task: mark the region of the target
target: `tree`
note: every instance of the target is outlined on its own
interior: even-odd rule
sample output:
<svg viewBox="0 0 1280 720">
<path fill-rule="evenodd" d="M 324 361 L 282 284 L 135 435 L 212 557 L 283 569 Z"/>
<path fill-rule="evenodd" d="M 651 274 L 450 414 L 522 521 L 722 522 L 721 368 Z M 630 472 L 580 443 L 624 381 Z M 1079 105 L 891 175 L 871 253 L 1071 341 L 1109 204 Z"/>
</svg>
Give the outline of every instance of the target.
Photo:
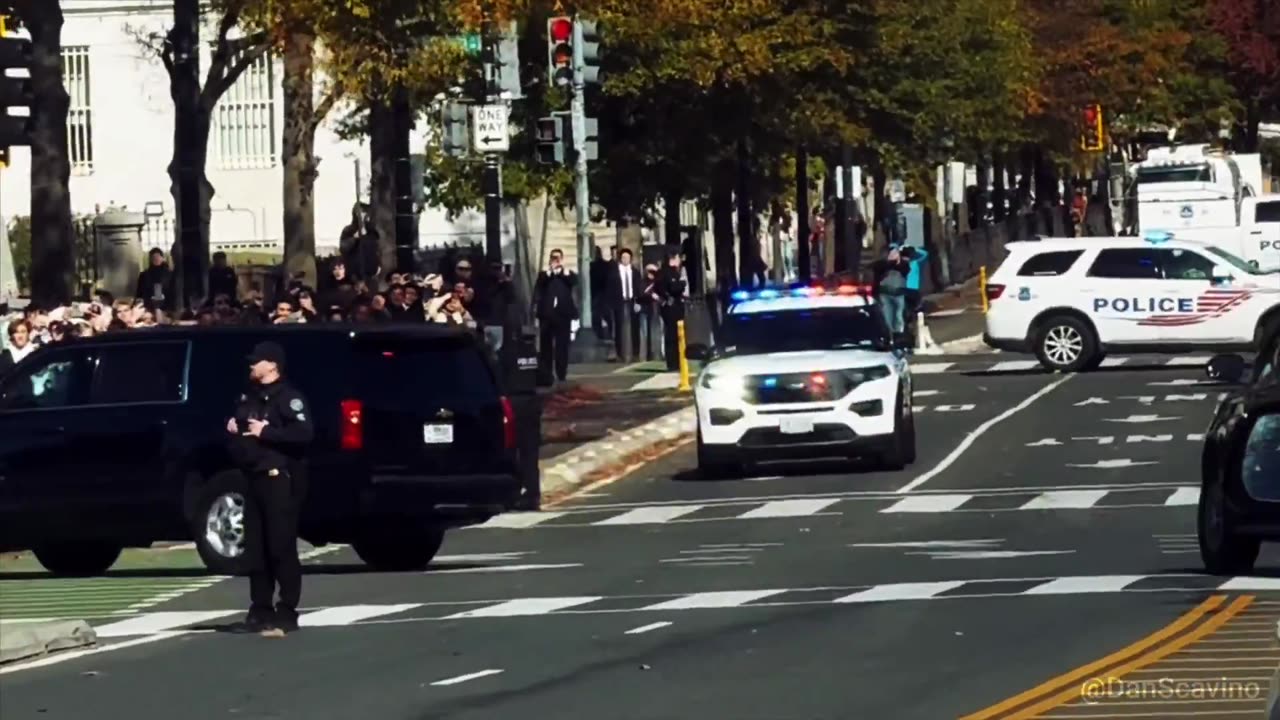
<svg viewBox="0 0 1280 720">
<path fill-rule="evenodd" d="M 173 252 L 176 275 L 180 282 L 177 301 L 184 307 L 204 296 L 209 258 L 210 204 L 215 191 L 205 172 L 212 115 L 217 103 L 244 71 L 265 56 L 271 47 L 264 32 L 252 32 L 237 36 L 233 34 L 251 0 L 215 0 L 208 10 L 217 19 L 209 67 L 202 82 L 199 75 L 199 28 L 201 20 L 199 0 L 174 0 L 174 23 L 167 35 L 149 34 L 138 39 L 162 61 L 170 81 L 170 94 L 175 106 L 174 151 L 168 170 L 176 209 L 179 238 Z"/>
<path fill-rule="evenodd" d="M 1209 0 L 1209 25 L 1223 40 L 1226 47 L 1225 58 L 1226 73 L 1233 85 L 1243 110 L 1235 124 L 1234 135 L 1238 151 L 1255 152 L 1259 151 L 1259 126 L 1264 116 L 1275 114 L 1280 108 L 1280 10 L 1275 3 L 1264 0 Z"/>
<path fill-rule="evenodd" d="M 61 62 L 61 35 L 63 15 L 60 3 L 47 0 L 3 0 L 0 7 L 16 17 L 31 33 L 33 49 L 31 80 L 35 99 L 31 153 L 32 299 L 38 305 L 63 304 L 71 300 L 75 286 L 75 238 L 72 225 L 69 188 L 70 167 L 67 143 L 66 120 L 70 99 L 62 81 Z"/>
</svg>

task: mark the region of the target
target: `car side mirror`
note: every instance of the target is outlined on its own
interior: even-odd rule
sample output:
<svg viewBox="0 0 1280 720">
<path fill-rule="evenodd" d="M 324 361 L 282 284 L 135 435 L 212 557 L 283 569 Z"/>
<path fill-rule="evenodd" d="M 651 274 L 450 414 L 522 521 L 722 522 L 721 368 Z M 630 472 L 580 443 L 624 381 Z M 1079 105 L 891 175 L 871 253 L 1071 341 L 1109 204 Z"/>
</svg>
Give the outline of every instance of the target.
<svg viewBox="0 0 1280 720">
<path fill-rule="evenodd" d="M 1212 278 L 1214 282 L 1228 281 L 1234 279 L 1232 269 L 1225 265 L 1215 265 L 1212 271 L 1213 276 Z"/>
<path fill-rule="evenodd" d="M 1280 451 L 1280 411 L 1274 411 L 1260 415 L 1254 422 L 1245 445 L 1241 465 L 1241 481 L 1249 496 L 1259 500 L 1270 501 L 1280 499 Z"/>
<path fill-rule="evenodd" d="M 710 349 L 706 344 L 698 344 L 691 344 L 686 347 L 685 355 L 688 360 L 704 361 L 710 358 Z"/>
<path fill-rule="evenodd" d="M 1205 369 L 1207 377 L 1212 380 L 1230 383 L 1238 383 L 1245 373 L 1246 364 L 1242 356 L 1234 354 L 1220 354 L 1211 358 Z"/>
</svg>

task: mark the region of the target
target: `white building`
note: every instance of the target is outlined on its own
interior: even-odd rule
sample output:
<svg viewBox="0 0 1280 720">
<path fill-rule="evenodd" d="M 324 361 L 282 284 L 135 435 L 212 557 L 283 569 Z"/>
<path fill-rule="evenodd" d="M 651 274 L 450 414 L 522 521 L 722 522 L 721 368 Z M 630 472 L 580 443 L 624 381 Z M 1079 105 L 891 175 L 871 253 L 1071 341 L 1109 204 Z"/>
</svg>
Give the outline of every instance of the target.
<svg viewBox="0 0 1280 720">
<path fill-rule="evenodd" d="M 70 189 L 73 214 L 90 215 L 111 205 L 152 215 L 143 243 L 168 247 L 173 230 L 173 202 L 167 170 L 172 154 L 174 112 L 165 68 L 137 38 L 166 32 L 172 21 L 172 0 L 61 0 L 66 19 L 62 35 L 65 84 L 71 99 L 68 121 L 69 154 L 72 166 Z M 216 191 L 212 204 L 211 242 L 215 249 L 279 248 L 282 237 L 282 204 L 280 146 L 282 114 L 281 67 L 278 59 L 266 58 L 247 70 L 216 106 L 206 172 Z M 320 255 L 335 249 L 358 195 L 367 201 L 369 157 L 367 144 L 341 141 L 332 130 L 332 116 L 316 135 L 316 152 L 320 162 L 315 204 L 317 248 Z M 427 209 L 420 218 L 420 242 L 424 247 L 456 242 L 484 242 L 484 215 L 472 212 L 450 223 L 442 212 Z M 30 212 L 30 154 L 28 148 L 15 148 L 0 191 L 4 220 Z M 201 62 L 202 73 L 208 68 L 208 48 L 213 28 L 203 34 L 206 50 Z M 514 224 L 505 222 L 503 230 L 508 245 Z M 413 152 L 420 152 L 424 140 L 419 132 Z"/>
</svg>

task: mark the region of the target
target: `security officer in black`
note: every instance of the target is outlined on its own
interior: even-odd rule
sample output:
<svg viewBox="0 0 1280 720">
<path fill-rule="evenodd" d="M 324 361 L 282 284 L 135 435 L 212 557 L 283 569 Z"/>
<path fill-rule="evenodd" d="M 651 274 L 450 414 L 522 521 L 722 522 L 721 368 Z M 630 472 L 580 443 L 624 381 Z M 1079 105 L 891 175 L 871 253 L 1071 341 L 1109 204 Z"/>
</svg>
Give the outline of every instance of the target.
<svg viewBox="0 0 1280 720">
<path fill-rule="evenodd" d="M 241 395 L 234 415 L 227 423 L 232 455 L 249 481 L 249 549 L 256 561 L 250 576 L 251 607 L 244 623 L 246 629 L 276 636 L 296 630 L 301 587 L 301 565 L 297 550 L 298 518 L 305 491 L 305 453 L 315 433 L 309 409 L 302 395 L 284 379 L 285 353 L 276 342 L 258 343 L 248 357 L 251 386 Z M 277 582 L 279 586 L 279 603 L 272 607 Z"/>
</svg>

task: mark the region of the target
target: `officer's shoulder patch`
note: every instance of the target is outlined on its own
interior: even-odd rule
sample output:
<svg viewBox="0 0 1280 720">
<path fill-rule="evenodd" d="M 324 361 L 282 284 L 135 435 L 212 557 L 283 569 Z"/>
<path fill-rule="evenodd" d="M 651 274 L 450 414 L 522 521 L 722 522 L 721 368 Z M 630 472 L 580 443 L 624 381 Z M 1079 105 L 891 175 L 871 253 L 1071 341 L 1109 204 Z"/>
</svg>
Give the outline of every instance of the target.
<svg viewBox="0 0 1280 720">
<path fill-rule="evenodd" d="M 289 407 L 292 411 L 298 412 L 302 411 L 304 407 L 303 401 L 299 398 L 295 398 L 290 401 Z"/>
<path fill-rule="evenodd" d="M 240 397 L 240 401 L 243 402 L 247 400 L 247 394 L 242 393 Z"/>
</svg>

